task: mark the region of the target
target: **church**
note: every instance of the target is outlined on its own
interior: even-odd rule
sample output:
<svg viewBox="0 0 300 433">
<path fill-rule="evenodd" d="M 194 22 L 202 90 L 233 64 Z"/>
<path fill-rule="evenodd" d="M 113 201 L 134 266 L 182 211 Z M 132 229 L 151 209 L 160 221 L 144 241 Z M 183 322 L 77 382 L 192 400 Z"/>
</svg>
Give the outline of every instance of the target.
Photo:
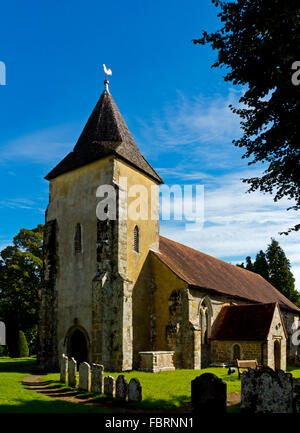
<svg viewBox="0 0 300 433">
<path fill-rule="evenodd" d="M 196 369 L 233 362 L 237 359 L 256 359 L 259 364 L 283 369 L 299 360 L 299 353 L 291 338 L 293 327 L 299 324 L 300 310 L 261 276 L 220 260 L 161 236 L 159 232 L 159 196 L 149 193 L 164 182 L 142 155 L 116 105 L 105 80 L 104 90 L 73 149 L 46 177 L 49 182 L 49 202 L 46 213 L 44 240 L 44 274 L 41 298 L 39 329 L 39 366 L 46 370 L 56 370 L 63 353 L 77 360 L 103 364 L 106 371 L 126 371 L 133 370 L 157 371 L 171 369 Z M 121 181 L 125 177 L 128 187 L 141 184 L 148 193 L 155 216 L 137 219 L 124 216 L 134 197 L 121 198 L 124 193 Z M 116 218 L 98 218 L 96 211 L 99 200 L 97 191 L 100 185 L 109 185 L 115 190 Z"/>
</svg>

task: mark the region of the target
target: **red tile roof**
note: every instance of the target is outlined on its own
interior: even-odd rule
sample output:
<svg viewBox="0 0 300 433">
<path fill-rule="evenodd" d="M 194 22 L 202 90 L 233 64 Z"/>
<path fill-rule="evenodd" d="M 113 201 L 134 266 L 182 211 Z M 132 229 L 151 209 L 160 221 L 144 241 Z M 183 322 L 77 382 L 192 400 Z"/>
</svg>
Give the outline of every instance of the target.
<svg viewBox="0 0 300 433">
<path fill-rule="evenodd" d="M 268 335 L 272 321 L 276 303 L 270 303 L 266 304 L 230 305 L 223 306 L 213 326 L 210 338 L 212 340 L 265 340 Z M 282 320 L 282 325 L 284 328 L 284 324 Z"/>
<path fill-rule="evenodd" d="M 192 287 L 204 289 L 233 297 L 261 303 L 271 303 L 278 302 L 280 307 L 300 314 L 300 309 L 296 306 L 283 295 L 262 277 L 257 274 L 220 260 L 161 236 L 159 253 L 153 253 L 180 278 L 186 282 Z"/>
</svg>

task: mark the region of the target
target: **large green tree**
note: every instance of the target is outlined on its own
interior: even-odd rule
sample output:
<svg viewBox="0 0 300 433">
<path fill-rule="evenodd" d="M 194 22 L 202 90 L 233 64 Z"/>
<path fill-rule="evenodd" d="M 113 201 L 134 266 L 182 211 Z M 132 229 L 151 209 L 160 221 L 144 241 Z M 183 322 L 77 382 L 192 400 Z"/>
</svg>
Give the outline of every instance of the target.
<svg viewBox="0 0 300 433">
<path fill-rule="evenodd" d="M 266 252 L 266 256 L 268 264 L 268 274 L 269 272 L 268 281 L 289 299 L 293 302 L 298 302 L 299 298 L 299 293 L 295 289 L 295 280 L 292 273 L 290 269 L 290 262 L 286 256 L 283 250 L 275 239 L 272 239 L 268 247 Z"/>
<path fill-rule="evenodd" d="M 204 31 L 201 38 L 192 40 L 196 44 L 211 44 L 212 48 L 218 52 L 218 59 L 211 67 L 225 67 L 227 71 L 224 80 L 244 87 L 245 91 L 240 99 L 240 106 L 230 108 L 241 117 L 242 137 L 232 141 L 237 146 L 246 150 L 242 158 L 250 158 L 249 164 L 264 163 L 266 167 L 262 175 L 242 180 L 250 185 L 249 192 L 259 190 L 273 195 L 275 201 L 285 197 L 291 200 L 290 209 L 300 210 L 300 85 L 295 85 L 292 80 L 294 62 L 300 61 L 300 0 L 245 0 L 227 1 L 211 0 L 220 10 L 218 16 L 222 22 L 220 30 L 210 33 Z M 288 234 L 292 230 L 300 230 L 300 223 L 282 233 Z"/>
<path fill-rule="evenodd" d="M 300 307 L 300 293 L 295 288 L 295 280 L 291 271 L 291 267 L 289 259 L 286 256 L 284 251 L 275 239 L 272 239 L 265 253 L 262 249 L 256 256 L 254 263 L 249 256 L 246 259 L 246 267 L 243 263 L 236 265 L 238 266 L 257 273 L 262 276 L 284 295 L 294 303 Z"/>
<path fill-rule="evenodd" d="M 39 298 L 38 294 L 41 284 L 42 258 L 43 225 L 39 225 L 33 230 L 23 229 L 14 237 L 13 245 L 7 247 L 1 251 L 0 256 L 0 319 L 6 323 L 7 329 L 7 342 L 11 356 L 16 356 L 18 353 L 18 337 L 20 329 L 31 335 L 36 326 L 38 319 Z"/>
</svg>

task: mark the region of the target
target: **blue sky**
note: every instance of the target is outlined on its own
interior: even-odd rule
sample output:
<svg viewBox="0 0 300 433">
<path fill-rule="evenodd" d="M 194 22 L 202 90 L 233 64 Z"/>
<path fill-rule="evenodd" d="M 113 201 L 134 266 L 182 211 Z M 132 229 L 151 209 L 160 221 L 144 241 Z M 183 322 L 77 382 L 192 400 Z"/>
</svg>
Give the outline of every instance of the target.
<svg viewBox="0 0 300 433">
<path fill-rule="evenodd" d="M 261 167 L 248 166 L 246 160 L 241 159 L 242 152 L 231 144 L 231 140 L 239 135 L 239 119 L 228 110 L 228 103 L 237 103 L 241 90 L 223 81 L 224 70 L 210 69 L 217 55 L 209 48 L 191 44 L 191 39 L 199 37 L 203 29 L 210 31 L 218 28 L 217 10 L 208 0 L 179 2 L 175 0 L 151 1 L 64 1 L 41 2 L 21 0 L 2 4 L 0 22 L 0 61 L 6 62 L 7 86 L 0 86 L 0 157 L 1 171 L 0 224 L 0 247 L 6 246 L 21 227 L 33 227 L 43 221 L 48 198 L 48 184 L 43 178 L 73 147 L 88 117 L 103 89 L 102 63 L 106 63 L 114 71 L 110 81 L 110 90 L 143 154 L 168 184 L 205 184 L 205 225 L 198 233 L 185 231 L 183 223 L 168 221 L 161 222 L 161 234 L 235 264 L 247 255 L 254 256 L 259 249 L 266 249 L 271 236 L 278 239 L 292 263 L 292 268 L 300 288 L 300 255 L 297 235 L 279 236 L 278 232 L 296 223 L 296 213 L 286 212 L 287 200 L 275 204 L 271 197 L 257 193 L 249 195 L 240 179 L 260 173 Z"/>
</svg>

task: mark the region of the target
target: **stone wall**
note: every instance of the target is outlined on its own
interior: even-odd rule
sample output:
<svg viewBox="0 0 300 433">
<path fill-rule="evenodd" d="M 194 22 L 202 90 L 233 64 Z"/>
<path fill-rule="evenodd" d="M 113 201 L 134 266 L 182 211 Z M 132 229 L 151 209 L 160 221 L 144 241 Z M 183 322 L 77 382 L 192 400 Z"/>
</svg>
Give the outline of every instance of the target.
<svg viewBox="0 0 300 433">
<path fill-rule="evenodd" d="M 239 341 L 241 340 L 233 341 L 221 341 L 213 340 L 211 343 L 211 363 L 235 362 L 233 354 L 233 347 L 236 343 L 240 346 L 241 354 L 241 359 L 245 359 L 251 360 L 256 359 L 259 364 L 262 364 L 262 350 L 264 355 L 263 363 L 267 362 L 266 361 L 266 343 L 259 341 Z"/>
<path fill-rule="evenodd" d="M 282 317 L 278 308 L 275 308 L 273 319 L 271 324 L 267 342 L 268 350 L 267 348 L 268 353 L 267 355 L 268 357 L 266 365 L 275 370 L 275 341 L 279 343 L 280 349 L 280 365 L 278 368 L 285 370 L 286 368 L 286 356 L 287 352 L 286 345 L 286 335 L 283 322 Z"/>
<path fill-rule="evenodd" d="M 93 309 L 92 296 L 92 283 L 97 271 L 96 252 L 97 236 L 97 226 L 96 207 L 99 200 L 96 196 L 96 190 L 100 184 L 112 184 L 113 168 L 113 158 L 108 157 L 63 174 L 50 181 L 50 196 L 47 214 L 47 221 L 55 219 L 57 223 L 57 255 L 59 263 L 56 286 L 57 292 L 57 329 L 58 351 L 59 357 L 63 353 L 68 353 L 68 337 L 76 323 L 92 341 L 92 313 Z M 74 245 L 74 237 L 77 224 L 81 224 L 82 232 L 82 252 L 75 252 Z M 90 352 L 88 352 L 88 361 L 92 361 Z"/>
<path fill-rule="evenodd" d="M 38 365 L 45 370 L 58 370 L 59 366 L 58 357 L 57 324 L 58 305 L 57 300 L 57 278 L 58 268 L 57 245 L 57 239 L 58 233 L 56 219 L 46 222 L 44 229 L 44 247 L 43 276 L 42 287 L 39 294 L 40 300 L 39 322 L 38 333 Z"/>
</svg>

